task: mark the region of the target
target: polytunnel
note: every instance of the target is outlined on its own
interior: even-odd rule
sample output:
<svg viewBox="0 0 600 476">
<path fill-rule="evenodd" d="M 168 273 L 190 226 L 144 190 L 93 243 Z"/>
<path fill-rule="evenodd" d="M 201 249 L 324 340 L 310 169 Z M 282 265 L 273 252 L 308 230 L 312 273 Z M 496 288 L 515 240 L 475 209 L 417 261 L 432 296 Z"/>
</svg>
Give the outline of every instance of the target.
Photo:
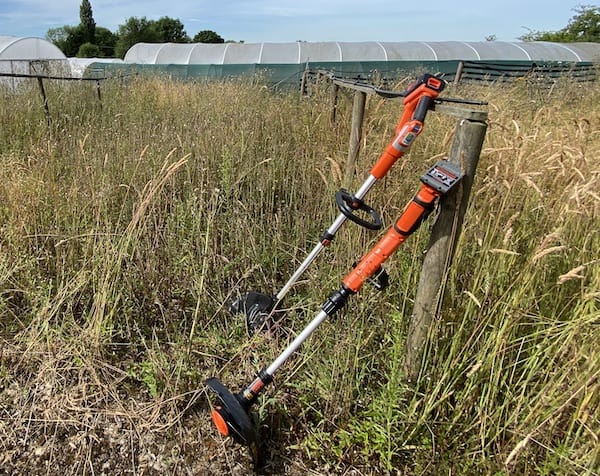
<svg viewBox="0 0 600 476">
<path fill-rule="evenodd" d="M 388 42 L 369 41 L 365 42 L 318 42 L 187 44 L 165 43 L 160 44 L 139 43 L 131 47 L 124 57 L 124 65 L 110 67 L 94 64 L 95 72 L 103 71 L 108 74 L 112 71 L 163 73 L 172 77 L 185 79 L 234 77 L 239 75 L 260 73 L 270 82 L 280 84 L 285 83 L 296 84 L 306 70 L 327 70 L 344 77 L 365 79 L 375 77 L 393 80 L 417 69 L 439 73 L 450 79 L 456 76 L 459 64 L 477 65 L 481 77 L 493 74 L 523 75 L 533 67 L 539 68 L 545 63 L 562 65 L 554 71 L 561 71 L 574 65 L 592 65 L 600 62 L 600 43 L 502 42 L 463 42 L 459 41 L 431 42 L 420 41 Z"/>
<path fill-rule="evenodd" d="M 65 60 L 66 56 L 57 46 L 50 42 L 41 38 L 33 37 L 0 36 L 0 60 Z"/>
<path fill-rule="evenodd" d="M 435 42 L 409 41 L 405 42 L 318 42 L 262 43 L 183 44 L 167 43 L 162 44 L 138 43 L 131 47 L 125 56 L 125 63 L 148 64 L 198 64 L 202 65 L 217 64 L 299 64 L 329 62 L 340 63 L 358 61 L 368 62 L 469 60 L 538 61 L 567 61 L 571 62 L 600 61 L 600 44 L 594 43 L 507 42 L 461 42 L 457 41 Z"/>
<path fill-rule="evenodd" d="M 15 87 L 22 79 L 11 77 L 1 77 L 2 73 L 10 75 L 57 75 L 70 74 L 67 58 L 61 50 L 54 44 L 41 38 L 31 37 L 0 36 L 0 83 Z"/>
</svg>

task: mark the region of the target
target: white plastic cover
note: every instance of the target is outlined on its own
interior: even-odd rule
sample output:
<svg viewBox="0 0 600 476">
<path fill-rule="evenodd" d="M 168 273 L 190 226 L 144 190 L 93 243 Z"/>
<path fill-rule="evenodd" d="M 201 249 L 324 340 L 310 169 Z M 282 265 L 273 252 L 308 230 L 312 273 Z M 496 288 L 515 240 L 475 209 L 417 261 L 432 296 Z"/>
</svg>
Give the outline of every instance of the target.
<svg viewBox="0 0 600 476">
<path fill-rule="evenodd" d="M 309 62 L 396 61 L 420 61 L 465 60 L 545 61 L 596 62 L 600 61 L 600 43 L 498 42 L 461 42 L 457 41 L 437 42 L 374 42 L 305 42 L 271 43 L 176 44 L 172 43 L 161 44 L 139 43 L 130 48 L 125 57 L 125 63 L 150 64 L 302 64 Z"/>
<path fill-rule="evenodd" d="M 36 60 L 59 59 L 66 59 L 66 57 L 58 47 L 52 43 L 44 39 L 35 37 L 26 37 L 0 36 L 0 60 Z"/>
</svg>

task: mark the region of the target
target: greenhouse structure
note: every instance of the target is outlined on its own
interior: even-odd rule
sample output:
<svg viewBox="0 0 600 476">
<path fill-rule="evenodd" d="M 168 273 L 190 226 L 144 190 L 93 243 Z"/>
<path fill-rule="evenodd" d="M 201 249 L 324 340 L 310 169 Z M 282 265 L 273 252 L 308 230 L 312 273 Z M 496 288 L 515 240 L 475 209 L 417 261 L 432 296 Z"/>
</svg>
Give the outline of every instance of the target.
<svg viewBox="0 0 600 476">
<path fill-rule="evenodd" d="M 59 48 L 52 43 L 41 38 L 31 37 L 0 36 L 0 85 L 5 85 L 12 88 L 16 87 L 19 83 L 26 80 L 14 76 L 19 75 L 70 75 L 70 70 L 67 58 Z"/>
<path fill-rule="evenodd" d="M 258 73 L 275 83 L 289 82 L 296 83 L 306 70 L 327 70 L 344 77 L 369 78 L 373 76 L 394 78 L 419 68 L 442 73 L 449 79 L 453 79 L 459 67 L 467 66 L 466 74 L 485 76 L 524 74 L 534 68 L 544 68 L 554 71 L 584 67 L 586 75 L 596 71 L 594 65 L 600 63 L 600 44 L 596 43 L 505 42 L 497 41 L 475 42 L 461 42 L 457 41 L 437 42 L 410 41 L 402 42 L 372 42 L 317 42 L 190 44 L 165 43 L 161 44 L 139 43 L 130 48 L 125 57 L 123 65 L 112 66 L 97 64 L 91 65 L 88 74 L 108 74 L 112 71 L 159 72 L 178 78 L 219 78 Z"/>
<path fill-rule="evenodd" d="M 36 60 L 40 59 L 49 60 L 66 60 L 65 56 L 57 46 L 50 42 L 41 38 L 33 37 L 0 36 L 0 60 Z"/>
<path fill-rule="evenodd" d="M 43 38 L 0 36 L 0 75 L 46 75 L 97 78 L 117 75 L 146 74 L 158 74 L 181 79 L 215 79 L 260 74 L 268 83 L 298 85 L 307 72 L 326 71 L 345 78 L 369 80 L 394 80 L 411 75 L 417 70 L 439 73 L 447 80 L 464 79 L 508 79 L 533 74 L 554 77 L 568 72 L 578 80 L 595 79 L 600 61 L 600 43 L 504 42 L 500 41 L 470 42 L 451 41 L 441 42 L 410 41 L 400 42 L 295 42 L 273 43 L 139 43 L 130 48 L 123 61 L 116 59 L 67 59 L 57 46 Z M 0 82 L 19 81 L 15 78 L 0 78 Z"/>
<path fill-rule="evenodd" d="M 0 36 L 0 73 L 29 74 L 46 74 L 51 70 L 62 70 L 67 63 L 67 58 L 57 46 L 50 42 L 41 38 L 31 37 Z"/>
</svg>

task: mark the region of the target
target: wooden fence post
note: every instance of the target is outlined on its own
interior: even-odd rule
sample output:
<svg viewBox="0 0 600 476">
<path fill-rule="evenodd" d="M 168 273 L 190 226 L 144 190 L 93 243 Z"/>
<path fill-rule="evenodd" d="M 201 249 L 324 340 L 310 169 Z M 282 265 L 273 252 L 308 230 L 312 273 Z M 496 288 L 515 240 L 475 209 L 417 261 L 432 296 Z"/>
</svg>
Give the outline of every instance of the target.
<svg viewBox="0 0 600 476">
<path fill-rule="evenodd" d="M 364 116 L 367 92 L 356 90 L 354 96 L 351 130 L 349 144 L 349 148 L 348 155 L 345 167 L 344 178 L 344 186 L 348 187 L 350 185 L 355 169 L 360 149 L 360 143 L 362 135 L 362 128 Z"/>
<path fill-rule="evenodd" d="M 308 62 L 307 62 L 303 73 L 301 79 L 300 93 L 301 97 L 308 96 L 308 86 L 310 70 L 309 71 L 309 66 Z"/>
<path fill-rule="evenodd" d="M 454 84 L 455 82 L 455 84 L 460 82 L 462 78 L 464 69 L 464 63 L 463 61 L 459 61 L 455 75 Z"/>
<path fill-rule="evenodd" d="M 42 97 L 43 105 L 47 122 L 47 123 L 50 128 L 51 124 L 51 118 L 49 108 L 48 101 L 45 90 L 42 77 L 38 76 L 37 75 L 37 79 L 40 91 Z"/>
<path fill-rule="evenodd" d="M 338 83 L 333 83 L 332 86 L 332 94 L 331 92 L 332 100 L 332 108 L 330 118 L 330 123 L 331 125 L 335 124 L 336 120 L 338 103 L 339 87 Z"/>
<path fill-rule="evenodd" d="M 96 88 L 97 96 L 99 103 L 100 109 L 102 112 L 102 101 L 101 84 L 100 80 L 96 80 Z"/>
<path fill-rule="evenodd" d="M 441 307 L 446 279 L 457 241 L 460 235 L 465 212 L 469 201 L 469 197 L 487 127 L 487 112 L 473 112 L 472 119 L 461 119 L 457 124 L 449 158 L 451 162 L 460 165 L 465 175 L 459 187 L 441 200 L 439 213 L 433 227 L 422 268 L 408 331 L 404 366 L 408 381 L 416 381 L 427 353 L 428 337 L 432 334 L 433 325 Z"/>
</svg>

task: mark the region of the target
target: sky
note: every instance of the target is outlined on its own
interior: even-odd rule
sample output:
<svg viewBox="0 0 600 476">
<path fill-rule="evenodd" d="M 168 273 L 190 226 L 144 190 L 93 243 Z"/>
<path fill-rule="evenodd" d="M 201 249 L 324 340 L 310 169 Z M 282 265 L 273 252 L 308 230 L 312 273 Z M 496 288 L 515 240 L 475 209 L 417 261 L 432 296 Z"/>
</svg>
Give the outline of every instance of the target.
<svg viewBox="0 0 600 476">
<path fill-rule="evenodd" d="M 180 19 L 190 37 L 203 30 L 213 30 L 226 40 L 247 42 L 334 41 L 484 41 L 492 35 L 499 41 L 516 41 L 530 30 L 541 31 L 556 31 L 564 27 L 575 14 L 574 8 L 581 4 L 591 4 L 589 0 L 435 0 L 409 2 L 405 1 L 364 0 L 151 0 L 90 0 L 96 24 L 115 32 L 130 17 L 145 17 L 153 21 L 165 16 Z M 0 0 L 0 35 L 44 37 L 50 28 L 79 24 L 79 8 L 82 0 Z"/>
</svg>

